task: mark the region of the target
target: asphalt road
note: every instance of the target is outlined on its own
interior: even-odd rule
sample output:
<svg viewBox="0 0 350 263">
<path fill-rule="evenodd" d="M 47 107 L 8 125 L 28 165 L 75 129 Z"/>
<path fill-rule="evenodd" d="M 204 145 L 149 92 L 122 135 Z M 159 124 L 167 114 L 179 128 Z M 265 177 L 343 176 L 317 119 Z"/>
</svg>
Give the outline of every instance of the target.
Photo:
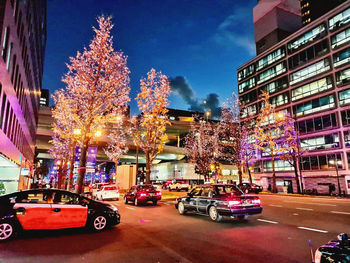
<svg viewBox="0 0 350 263">
<path fill-rule="evenodd" d="M 0 244 L 0 262 L 83 262 L 140 262 L 144 263 L 153 262 L 228 262 L 232 263 L 259 262 L 279 263 L 298 262 L 311 262 L 310 249 L 307 241 L 311 240 L 313 249 L 336 237 L 339 232 L 350 232 L 350 200 L 341 199 L 292 197 L 284 196 L 261 195 L 264 209 L 262 215 L 252 216 L 246 221 L 225 220 L 221 223 L 211 222 L 209 217 L 197 215 L 179 215 L 172 201 L 160 202 L 155 208 L 151 205 L 136 207 L 132 205 L 124 205 L 122 201 L 112 202 L 119 208 L 122 218 L 121 224 L 101 233 L 91 233 L 83 229 L 71 230 L 26 232 L 17 239 Z"/>
</svg>

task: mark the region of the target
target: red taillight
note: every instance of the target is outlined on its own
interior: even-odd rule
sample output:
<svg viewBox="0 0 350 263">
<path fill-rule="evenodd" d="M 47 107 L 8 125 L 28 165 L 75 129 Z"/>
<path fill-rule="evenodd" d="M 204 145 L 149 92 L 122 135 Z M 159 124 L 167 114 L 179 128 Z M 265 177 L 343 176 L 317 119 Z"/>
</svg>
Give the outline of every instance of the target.
<svg viewBox="0 0 350 263">
<path fill-rule="evenodd" d="M 231 206 L 236 206 L 241 205 L 241 201 L 239 200 L 235 200 L 231 201 L 228 201 L 228 205 Z"/>
<path fill-rule="evenodd" d="M 259 199 L 252 199 L 251 202 L 252 204 L 257 205 L 261 205 L 261 200 Z"/>
<path fill-rule="evenodd" d="M 161 196 L 162 195 L 161 192 L 157 192 L 156 194 L 157 196 Z"/>
</svg>

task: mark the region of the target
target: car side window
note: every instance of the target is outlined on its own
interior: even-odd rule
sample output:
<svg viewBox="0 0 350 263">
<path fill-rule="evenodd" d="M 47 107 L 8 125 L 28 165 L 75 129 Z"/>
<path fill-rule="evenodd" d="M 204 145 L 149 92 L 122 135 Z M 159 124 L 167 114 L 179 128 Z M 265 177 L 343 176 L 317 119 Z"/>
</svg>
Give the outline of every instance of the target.
<svg viewBox="0 0 350 263">
<path fill-rule="evenodd" d="M 80 203 L 79 196 L 67 193 L 56 193 L 56 197 L 54 201 L 55 204 L 60 204 L 75 205 L 79 205 Z"/>
<path fill-rule="evenodd" d="M 201 196 L 202 188 L 200 187 L 196 187 L 193 191 L 193 193 L 192 191 L 193 196 Z"/>
<path fill-rule="evenodd" d="M 17 196 L 15 200 L 16 203 L 46 203 L 46 200 L 44 200 L 44 196 L 43 192 L 33 192 L 29 193 L 22 193 Z"/>
<path fill-rule="evenodd" d="M 210 193 L 211 188 L 207 187 L 204 187 L 202 191 L 201 196 L 206 197 L 210 196 L 209 195 L 209 191 Z"/>
</svg>

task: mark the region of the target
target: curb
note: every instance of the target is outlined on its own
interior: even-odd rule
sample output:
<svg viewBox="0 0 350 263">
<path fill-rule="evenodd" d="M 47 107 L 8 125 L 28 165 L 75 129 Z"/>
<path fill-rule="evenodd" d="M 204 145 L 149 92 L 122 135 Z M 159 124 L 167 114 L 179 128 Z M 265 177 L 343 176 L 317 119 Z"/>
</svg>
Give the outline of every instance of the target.
<svg viewBox="0 0 350 263">
<path fill-rule="evenodd" d="M 330 199 L 350 199 L 349 196 L 344 197 L 332 196 L 325 196 L 311 195 L 303 194 L 305 195 L 299 194 L 294 194 L 278 193 L 262 192 L 258 193 L 264 195 L 278 196 L 282 196 L 297 197 L 304 197 L 313 198 Z"/>
</svg>

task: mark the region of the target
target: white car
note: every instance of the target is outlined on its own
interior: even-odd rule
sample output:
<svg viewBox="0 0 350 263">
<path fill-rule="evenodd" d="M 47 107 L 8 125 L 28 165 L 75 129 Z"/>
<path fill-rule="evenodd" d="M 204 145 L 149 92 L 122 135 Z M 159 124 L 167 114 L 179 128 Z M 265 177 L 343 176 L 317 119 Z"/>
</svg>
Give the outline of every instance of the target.
<svg viewBox="0 0 350 263">
<path fill-rule="evenodd" d="M 96 183 L 98 184 L 94 184 L 92 187 L 91 194 L 93 199 L 96 199 L 97 197 L 97 192 L 101 190 L 101 188 L 105 185 L 109 185 L 109 183 Z"/>
<path fill-rule="evenodd" d="M 103 185 L 96 193 L 96 199 L 100 200 L 113 199 L 119 200 L 120 195 L 119 192 L 118 188 L 114 185 Z"/>
<path fill-rule="evenodd" d="M 188 191 L 190 186 L 189 185 L 189 184 L 183 181 L 178 181 L 169 185 L 169 191 L 182 191 L 180 190 Z"/>
</svg>

